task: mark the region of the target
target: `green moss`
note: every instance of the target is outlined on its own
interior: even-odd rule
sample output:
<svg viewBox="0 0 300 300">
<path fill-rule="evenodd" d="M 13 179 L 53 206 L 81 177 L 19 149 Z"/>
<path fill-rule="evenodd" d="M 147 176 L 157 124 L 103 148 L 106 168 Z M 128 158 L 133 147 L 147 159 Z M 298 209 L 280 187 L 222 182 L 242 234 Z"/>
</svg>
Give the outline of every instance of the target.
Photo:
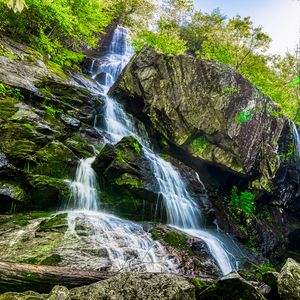
<svg viewBox="0 0 300 300">
<path fill-rule="evenodd" d="M 51 216 L 52 214 L 52 212 L 44 211 L 40 211 L 42 212 L 32 212 L 30 215 L 32 219 L 45 218 L 47 218 Z"/>
<path fill-rule="evenodd" d="M 4 46 L 0 44 L 0 56 L 3 56 L 8 58 L 12 60 L 19 60 L 20 58 L 16 55 L 10 51 L 4 48 Z"/>
<path fill-rule="evenodd" d="M 133 175 L 126 173 L 123 174 L 115 180 L 115 183 L 120 186 L 125 185 L 135 188 L 142 188 L 143 186 L 141 180 L 136 177 L 133 177 Z"/>
<path fill-rule="evenodd" d="M 213 284 L 210 282 L 206 282 L 202 280 L 199 278 L 193 278 L 191 281 L 192 284 L 194 285 L 196 289 L 196 293 L 198 294 L 200 293 L 207 288 Z"/>
<path fill-rule="evenodd" d="M 141 148 L 138 142 L 134 142 L 133 145 L 134 148 L 137 154 L 141 154 Z"/>
<path fill-rule="evenodd" d="M 48 220 L 42 221 L 39 228 L 41 229 L 39 230 L 45 231 L 50 230 L 54 228 L 64 228 L 67 226 L 67 222 L 66 217 L 67 219 L 67 213 L 62 213 L 64 214 L 58 214 L 52 217 Z"/>
<path fill-rule="evenodd" d="M 161 231 L 156 229 L 153 229 L 150 231 L 152 239 L 155 240 L 159 240 L 163 238 L 163 235 Z"/>
<path fill-rule="evenodd" d="M 34 173 L 48 176 L 58 178 L 69 178 L 73 176 L 73 168 L 77 163 L 77 158 L 72 151 L 63 144 L 57 141 L 55 141 L 48 144 L 44 147 L 40 149 L 36 152 L 36 157 L 39 165 L 35 168 Z"/>
<path fill-rule="evenodd" d="M 241 90 L 238 88 L 232 87 L 228 87 L 224 89 L 223 92 L 225 94 L 230 94 L 237 93 Z"/>
<path fill-rule="evenodd" d="M 28 225 L 29 221 L 28 223 L 28 220 L 24 219 L 19 219 L 15 220 L 15 223 L 20 226 L 24 226 Z"/>
<path fill-rule="evenodd" d="M 50 74 L 55 74 L 62 78 L 62 79 L 67 80 L 68 78 L 64 71 L 63 70 L 61 66 L 53 62 L 49 61 L 47 61 L 46 66 Z"/>
<path fill-rule="evenodd" d="M 89 157 L 93 156 L 94 152 L 94 150 L 92 146 L 87 143 L 87 141 L 77 135 L 73 135 L 73 136 L 67 139 L 64 143 L 65 145 L 75 153 L 81 157 Z"/>
<path fill-rule="evenodd" d="M 21 93 L 20 90 L 21 89 L 11 87 L 2 83 L 0 83 L 0 97 L 2 97 L 9 96 L 18 100 L 23 100 L 24 98 Z"/>
<path fill-rule="evenodd" d="M 151 229 L 150 233 L 153 239 L 156 240 L 162 240 L 168 245 L 181 250 L 185 251 L 190 255 L 194 254 L 193 253 L 189 245 L 187 236 L 178 232 L 174 231 L 164 231 L 159 228 L 155 227 L 156 228 Z"/>
<path fill-rule="evenodd" d="M 33 126 L 32 125 L 28 123 L 24 123 L 23 126 L 32 131 L 33 131 Z"/>
<path fill-rule="evenodd" d="M 18 101 L 16 99 L 6 95 L 4 99 L 0 99 L 0 117 L 4 119 L 8 119 L 14 115 L 17 110 L 17 109 L 15 106 L 15 105 Z"/>
</svg>

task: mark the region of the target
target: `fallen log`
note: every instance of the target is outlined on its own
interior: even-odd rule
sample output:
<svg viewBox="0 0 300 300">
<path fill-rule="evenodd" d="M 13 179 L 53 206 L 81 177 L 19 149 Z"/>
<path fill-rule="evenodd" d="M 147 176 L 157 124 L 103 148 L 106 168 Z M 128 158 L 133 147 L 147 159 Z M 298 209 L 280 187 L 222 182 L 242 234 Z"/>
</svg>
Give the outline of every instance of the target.
<svg viewBox="0 0 300 300">
<path fill-rule="evenodd" d="M 103 272 L 91 270 L 83 270 L 52 266 L 37 265 L 9 262 L 0 262 L 0 293 L 11 291 L 20 292 L 31 290 L 41 293 L 48 293 L 56 285 L 62 285 L 71 288 L 90 284 L 98 281 L 105 280 L 117 274 L 115 273 Z"/>
</svg>

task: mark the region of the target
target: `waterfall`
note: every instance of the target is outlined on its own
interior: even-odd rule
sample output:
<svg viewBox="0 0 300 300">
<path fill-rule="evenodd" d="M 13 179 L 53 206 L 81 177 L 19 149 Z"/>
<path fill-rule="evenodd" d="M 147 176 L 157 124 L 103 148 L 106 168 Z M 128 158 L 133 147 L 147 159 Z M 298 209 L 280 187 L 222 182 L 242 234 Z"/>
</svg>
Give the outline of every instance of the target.
<svg viewBox="0 0 300 300">
<path fill-rule="evenodd" d="M 121 140 L 123 137 L 131 135 L 137 139 L 143 147 L 145 156 L 151 164 L 159 189 L 167 215 L 168 223 L 172 226 L 191 235 L 199 238 L 205 242 L 212 255 L 218 264 L 223 274 L 227 274 L 235 268 L 233 256 L 226 250 L 223 242 L 213 234 L 210 233 L 202 228 L 202 215 L 200 207 L 193 199 L 187 189 L 186 184 L 178 171 L 173 167 L 171 163 L 166 161 L 158 155 L 151 149 L 149 139 L 145 131 L 141 132 L 134 124 L 133 118 L 125 112 L 120 104 L 112 98 L 107 95 L 109 89 L 117 79 L 121 72 L 132 56 L 133 52 L 128 42 L 127 31 L 125 28 L 117 27 L 114 33 L 111 45 L 107 52 L 101 59 L 102 63 L 94 72 L 92 76 L 96 80 L 100 78 L 99 84 L 104 92 L 102 94 L 105 100 L 105 122 L 103 130 L 106 132 L 106 139 L 108 143 L 114 144 Z"/>
</svg>

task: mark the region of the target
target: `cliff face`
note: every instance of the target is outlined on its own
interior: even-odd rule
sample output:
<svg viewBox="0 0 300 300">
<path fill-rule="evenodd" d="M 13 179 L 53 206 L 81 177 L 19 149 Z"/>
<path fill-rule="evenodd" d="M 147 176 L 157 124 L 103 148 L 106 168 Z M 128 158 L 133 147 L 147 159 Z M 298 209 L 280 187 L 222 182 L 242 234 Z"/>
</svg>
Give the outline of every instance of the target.
<svg viewBox="0 0 300 300">
<path fill-rule="evenodd" d="M 180 56 L 168 57 L 158 53 L 153 48 L 145 47 L 129 64 L 120 79 L 114 87 L 112 94 L 124 100 L 129 110 L 143 121 L 147 120 L 149 126 L 155 129 L 169 145 L 176 145 L 189 156 L 209 162 L 240 175 L 251 178 L 251 186 L 262 191 L 274 193 L 277 189 L 276 177 L 281 167 L 285 166 L 294 143 L 290 134 L 292 130 L 290 121 L 284 117 L 280 115 L 278 107 L 240 74 L 225 65 L 210 61 L 201 60 L 190 56 Z"/>
<path fill-rule="evenodd" d="M 68 199 L 69 189 L 66 179 L 73 179 L 79 158 L 92 156 L 94 150 L 88 141 L 101 139 L 100 135 L 89 125 L 93 120 L 96 109 L 100 107 L 102 102 L 91 94 L 85 85 L 93 86 L 93 82 L 88 80 L 81 74 L 67 74 L 50 63 L 46 65 L 37 52 L 23 45 L 14 42 L 1 36 L 1 46 L 5 55 L 0 56 L 0 81 L 1 85 L 0 98 L 0 190 L 0 211 L 29 207 L 34 208 L 55 208 L 61 206 L 61 199 Z"/>
</svg>

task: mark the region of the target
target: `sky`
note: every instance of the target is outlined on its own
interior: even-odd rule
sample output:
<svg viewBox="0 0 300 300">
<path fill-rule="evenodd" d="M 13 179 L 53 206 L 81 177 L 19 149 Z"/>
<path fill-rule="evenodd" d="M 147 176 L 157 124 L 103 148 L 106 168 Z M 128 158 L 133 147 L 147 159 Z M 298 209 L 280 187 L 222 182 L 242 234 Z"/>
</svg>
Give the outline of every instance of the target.
<svg viewBox="0 0 300 300">
<path fill-rule="evenodd" d="M 294 52 L 299 41 L 300 29 L 300 0 L 219 0 L 194 0 L 195 8 L 204 12 L 210 12 L 215 8 L 220 8 L 221 12 L 229 17 L 232 17 L 238 14 L 244 17 L 250 16 L 255 26 L 261 25 L 264 29 L 264 30 L 273 40 L 270 47 L 270 52 L 274 54 L 285 54 L 287 50 L 291 52 Z"/>
</svg>

